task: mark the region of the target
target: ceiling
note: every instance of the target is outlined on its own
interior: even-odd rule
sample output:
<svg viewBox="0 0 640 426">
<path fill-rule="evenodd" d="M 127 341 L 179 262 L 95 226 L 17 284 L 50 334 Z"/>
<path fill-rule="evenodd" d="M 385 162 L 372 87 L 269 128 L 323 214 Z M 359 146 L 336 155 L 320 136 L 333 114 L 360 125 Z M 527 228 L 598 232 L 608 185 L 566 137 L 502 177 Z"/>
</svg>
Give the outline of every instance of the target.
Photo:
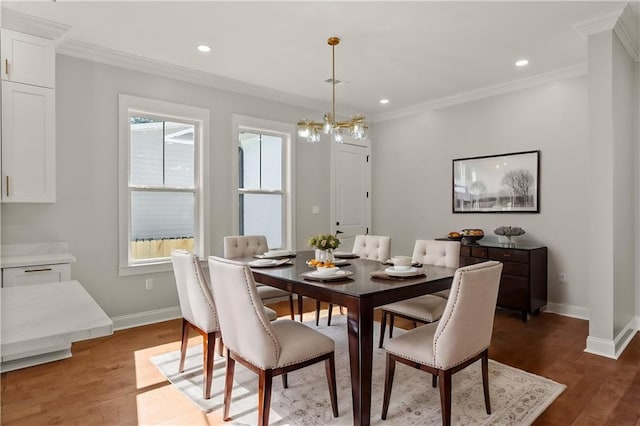
<svg viewBox="0 0 640 426">
<path fill-rule="evenodd" d="M 343 40 L 336 48 L 336 78 L 345 82 L 336 86 L 337 112 L 360 112 L 370 116 L 379 116 L 467 93 L 508 84 L 584 65 L 587 59 L 587 41 L 572 27 L 588 18 L 622 8 L 623 2 L 540 1 L 462 2 L 449 1 L 375 2 L 320 2 L 298 1 L 279 2 L 209 1 L 188 2 L 182 1 L 59 1 L 3 1 L 2 9 L 8 9 L 69 26 L 68 31 L 57 42 L 57 47 L 63 54 L 65 45 L 76 43 L 170 64 L 265 89 L 265 93 L 291 95 L 309 101 L 309 106 L 331 105 L 331 86 L 324 81 L 331 76 L 331 50 L 327 43 L 328 36 L 338 36 Z M 530 60 L 528 67 L 516 68 L 513 63 L 524 56 Z M 196 44 L 210 44 L 212 51 L 206 54 L 196 51 Z M 381 98 L 389 99 L 387 106 L 379 103 Z M 636 13 L 638 2 L 632 4 Z"/>
</svg>

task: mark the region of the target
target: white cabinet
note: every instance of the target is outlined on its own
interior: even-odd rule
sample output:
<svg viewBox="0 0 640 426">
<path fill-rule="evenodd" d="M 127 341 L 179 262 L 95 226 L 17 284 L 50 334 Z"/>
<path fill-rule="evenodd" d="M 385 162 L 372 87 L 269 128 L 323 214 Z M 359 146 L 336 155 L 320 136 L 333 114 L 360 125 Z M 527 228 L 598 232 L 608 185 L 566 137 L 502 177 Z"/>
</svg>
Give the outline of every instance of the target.
<svg viewBox="0 0 640 426">
<path fill-rule="evenodd" d="M 37 265 L 26 267 L 6 268 L 2 269 L 2 288 L 22 285 L 37 284 L 65 281 L 70 281 L 70 264 L 55 264 L 51 265 Z"/>
<path fill-rule="evenodd" d="M 55 178 L 56 173 L 55 130 L 55 110 L 53 89 L 2 81 L 2 202 L 55 202 L 56 196 Z"/>
<path fill-rule="evenodd" d="M 2 29 L 1 37 L 2 67 L 2 80 L 52 88 L 55 87 L 55 50 L 53 41 L 43 38 L 9 30 Z"/>
<path fill-rule="evenodd" d="M 2 202 L 55 202 L 56 198 L 55 97 L 54 83 L 55 79 L 55 54 L 52 41 L 42 38 L 2 29 L 2 180 L 0 184 Z"/>
</svg>

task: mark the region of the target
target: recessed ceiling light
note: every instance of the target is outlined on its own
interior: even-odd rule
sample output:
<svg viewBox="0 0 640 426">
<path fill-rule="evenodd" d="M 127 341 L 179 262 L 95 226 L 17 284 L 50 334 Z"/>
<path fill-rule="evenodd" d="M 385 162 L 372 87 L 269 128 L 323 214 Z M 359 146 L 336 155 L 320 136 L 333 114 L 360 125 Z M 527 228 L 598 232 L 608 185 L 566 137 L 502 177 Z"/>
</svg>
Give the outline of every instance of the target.
<svg viewBox="0 0 640 426">
<path fill-rule="evenodd" d="M 209 52 L 211 51 L 211 47 L 207 45 L 203 44 L 201 44 L 197 46 L 198 51 L 203 52 Z"/>
<path fill-rule="evenodd" d="M 526 59 L 523 59 L 516 61 L 515 64 L 517 67 L 523 67 L 529 64 L 529 61 Z"/>
<path fill-rule="evenodd" d="M 382 104 L 388 104 L 389 102 L 389 100 L 387 99 L 381 99 L 379 102 Z"/>
</svg>

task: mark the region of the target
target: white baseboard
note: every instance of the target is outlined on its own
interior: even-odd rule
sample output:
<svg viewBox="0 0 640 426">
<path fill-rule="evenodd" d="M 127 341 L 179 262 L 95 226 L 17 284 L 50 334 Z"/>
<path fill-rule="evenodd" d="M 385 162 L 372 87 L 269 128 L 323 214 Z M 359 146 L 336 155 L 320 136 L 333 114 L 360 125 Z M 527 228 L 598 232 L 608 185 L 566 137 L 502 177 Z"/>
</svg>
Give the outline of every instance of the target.
<svg viewBox="0 0 640 426">
<path fill-rule="evenodd" d="M 114 324 L 114 330 L 120 330 L 169 320 L 181 318 L 182 314 L 179 306 L 167 308 L 143 312 L 111 318 Z"/>
<path fill-rule="evenodd" d="M 590 319 L 589 318 L 589 312 L 587 308 L 579 306 L 565 304 L 559 303 L 554 303 L 548 302 L 546 306 L 545 312 L 548 312 L 570 317 L 586 320 Z"/>
<path fill-rule="evenodd" d="M 587 346 L 585 349 L 586 352 L 614 359 L 618 359 L 638 330 L 639 318 L 635 317 L 629 322 L 613 340 L 602 339 L 589 336 L 587 339 Z"/>
</svg>

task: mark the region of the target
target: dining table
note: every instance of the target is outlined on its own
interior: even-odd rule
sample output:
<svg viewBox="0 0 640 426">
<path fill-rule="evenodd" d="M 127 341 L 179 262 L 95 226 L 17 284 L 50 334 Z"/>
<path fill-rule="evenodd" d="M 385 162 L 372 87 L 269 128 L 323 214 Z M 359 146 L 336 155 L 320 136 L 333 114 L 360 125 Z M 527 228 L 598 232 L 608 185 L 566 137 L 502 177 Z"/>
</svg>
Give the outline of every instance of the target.
<svg viewBox="0 0 640 426">
<path fill-rule="evenodd" d="M 336 280 L 322 280 L 316 277 L 309 277 L 308 273 L 314 270 L 306 263 L 314 257 L 314 251 L 298 251 L 291 255 L 291 260 L 276 267 L 251 267 L 256 282 L 282 289 L 295 294 L 346 307 L 347 313 L 348 346 L 353 406 L 353 425 L 370 425 L 371 408 L 374 314 L 374 308 L 390 303 L 450 288 L 456 269 L 442 266 L 422 265 L 420 275 L 401 277 L 378 277 L 388 266 L 379 261 L 356 258 L 347 259 L 341 270 L 346 272 L 344 277 Z"/>
</svg>

